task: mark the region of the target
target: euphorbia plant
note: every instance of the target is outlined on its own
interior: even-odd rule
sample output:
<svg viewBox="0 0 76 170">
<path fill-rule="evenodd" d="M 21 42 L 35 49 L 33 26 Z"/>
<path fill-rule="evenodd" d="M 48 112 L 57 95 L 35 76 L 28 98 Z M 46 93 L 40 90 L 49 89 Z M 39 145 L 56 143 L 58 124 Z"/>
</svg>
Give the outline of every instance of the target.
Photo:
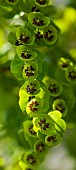
<svg viewBox="0 0 76 170">
<path fill-rule="evenodd" d="M 51 49 L 54 48 L 59 39 L 60 29 L 55 24 L 50 16 L 49 12 L 49 8 L 52 9 L 53 5 L 51 1 L 47 0 L 21 0 L 23 1 L 17 0 L 7 0 L 3 1 L 1 0 L 0 4 L 4 6 L 2 7 L 8 6 L 9 10 L 11 6 L 13 12 L 15 8 L 15 14 L 18 14 L 21 12 L 24 12 L 23 17 L 24 23 L 23 25 L 13 24 L 10 28 L 11 30 L 8 36 L 9 42 L 14 46 L 15 50 L 15 56 L 11 64 L 11 71 L 17 79 L 21 82 L 22 86 L 19 91 L 19 105 L 25 117 L 22 128 L 19 135 L 24 135 L 22 139 L 28 143 L 29 147 L 25 148 L 23 152 L 19 157 L 17 161 L 19 168 L 23 170 L 37 170 L 41 163 L 44 159 L 50 147 L 57 145 L 62 139 L 65 133 L 66 129 L 66 124 L 64 118 L 66 119 L 66 115 L 74 108 L 75 104 L 75 98 L 73 93 L 73 89 L 76 84 L 76 69 L 75 62 L 72 58 L 64 56 L 59 57 L 55 56 L 51 57 L 50 52 Z M 70 89 L 70 93 L 68 96 L 68 89 Z M 52 67 L 50 66 L 49 61 L 52 63 Z M 16 8 L 18 8 L 17 13 L 16 12 Z"/>
</svg>

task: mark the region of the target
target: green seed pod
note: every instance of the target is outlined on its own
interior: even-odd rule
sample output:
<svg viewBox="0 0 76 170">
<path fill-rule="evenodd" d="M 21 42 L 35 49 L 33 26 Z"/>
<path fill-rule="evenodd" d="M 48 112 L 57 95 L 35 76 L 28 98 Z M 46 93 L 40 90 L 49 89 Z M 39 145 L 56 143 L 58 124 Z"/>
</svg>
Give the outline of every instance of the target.
<svg viewBox="0 0 76 170">
<path fill-rule="evenodd" d="M 37 138 L 36 132 L 35 132 L 33 128 L 33 124 L 31 120 L 28 120 L 23 123 L 24 133 L 26 133 L 30 136 L 32 137 L 36 137 Z"/>
<path fill-rule="evenodd" d="M 37 5 L 41 7 L 45 7 L 51 3 L 51 1 L 49 0 L 34 0 Z"/>
<path fill-rule="evenodd" d="M 56 97 L 60 95 L 62 91 L 63 87 L 62 86 L 57 80 L 53 79 L 49 78 L 51 77 L 45 76 L 43 80 L 43 81 L 47 88 L 50 93 L 51 96 Z"/>
<path fill-rule="evenodd" d="M 65 101 L 62 99 L 58 99 L 54 100 L 54 101 L 52 106 L 53 110 L 57 110 L 61 112 L 63 116 L 63 117 L 66 116 L 67 112 L 68 114 L 68 108 Z"/>
<path fill-rule="evenodd" d="M 40 84 L 38 80 L 33 80 L 31 81 L 26 81 L 24 85 L 23 86 L 24 89 L 28 95 L 33 96 L 34 96 L 40 92 Z"/>
<path fill-rule="evenodd" d="M 45 114 L 39 116 L 37 116 L 39 117 L 35 119 L 34 122 L 33 122 L 38 129 L 39 130 L 41 130 L 39 131 L 45 135 L 51 135 L 49 134 L 53 133 L 54 129 L 55 129 L 55 125 L 53 119 L 52 121 L 51 117 Z"/>
<path fill-rule="evenodd" d="M 63 69 L 61 70 L 66 70 L 68 67 L 69 66 L 73 65 L 73 63 L 70 59 L 61 57 L 61 59 L 60 57 L 57 63 L 59 68 Z"/>
<path fill-rule="evenodd" d="M 52 135 L 48 136 L 45 137 L 45 143 L 49 146 L 51 147 L 56 145 L 61 142 L 62 138 L 57 132 L 54 132 Z"/>
<path fill-rule="evenodd" d="M 34 151 L 40 159 L 40 161 L 42 161 L 47 153 L 48 152 L 48 148 L 46 144 L 42 141 L 41 140 L 37 140 L 35 144 L 34 145 Z"/>
<path fill-rule="evenodd" d="M 29 21 L 33 26 L 39 28 L 37 27 L 42 28 L 48 25 L 50 22 L 49 18 L 44 16 L 43 13 L 39 12 L 34 12 L 36 13 L 32 12 L 28 14 L 28 19 Z"/>
<path fill-rule="evenodd" d="M 31 35 L 31 33 L 28 29 L 21 26 L 21 27 L 18 28 L 16 32 L 16 36 L 18 41 L 23 44 L 26 45 L 32 45 L 34 43 L 35 37 Z"/>
<path fill-rule="evenodd" d="M 38 76 L 38 65 L 34 62 L 30 62 L 26 64 L 25 63 L 23 70 L 23 76 L 25 80 L 29 80 L 30 81 L 34 79 Z"/>
<path fill-rule="evenodd" d="M 43 105 L 43 102 L 41 98 L 34 98 L 30 100 L 30 101 L 26 106 L 26 110 L 27 114 L 31 117 L 34 117 L 35 115 L 35 117 L 39 115 L 41 113 Z"/>
<path fill-rule="evenodd" d="M 72 84 L 72 83 L 75 84 L 76 84 L 76 65 L 71 65 L 73 66 L 69 66 L 65 72 L 65 77 L 68 82 Z"/>
<path fill-rule="evenodd" d="M 8 4 L 12 5 L 16 5 L 19 1 L 20 0 L 5 0 Z"/>
<path fill-rule="evenodd" d="M 16 48 L 17 55 L 21 58 L 19 59 L 23 60 L 25 62 L 31 61 L 35 59 L 37 57 L 37 53 L 36 52 L 32 50 L 28 47 L 22 45 Z"/>
<path fill-rule="evenodd" d="M 59 29 L 54 23 L 50 22 L 50 24 L 46 27 L 44 28 L 43 33 L 43 37 L 45 42 L 49 45 L 53 45 L 58 41 L 60 30 Z"/>
<path fill-rule="evenodd" d="M 31 151 L 27 151 L 24 155 L 23 158 L 23 162 L 24 160 L 25 164 L 29 166 L 29 168 L 37 169 L 35 168 L 37 168 L 39 164 L 39 160 L 35 153 Z"/>
</svg>

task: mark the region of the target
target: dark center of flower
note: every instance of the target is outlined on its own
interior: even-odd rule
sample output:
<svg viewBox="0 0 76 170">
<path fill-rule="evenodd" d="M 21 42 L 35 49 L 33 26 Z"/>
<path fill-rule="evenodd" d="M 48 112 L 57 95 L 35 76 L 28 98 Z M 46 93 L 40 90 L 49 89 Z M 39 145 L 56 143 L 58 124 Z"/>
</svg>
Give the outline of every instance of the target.
<svg viewBox="0 0 76 170">
<path fill-rule="evenodd" d="M 56 136 L 49 136 L 47 139 L 47 141 L 52 142 L 56 142 L 57 141 Z"/>
<path fill-rule="evenodd" d="M 36 96 L 29 96 L 28 102 L 32 100 L 31 99 L 35 97 Z"/>
<path fill-rule="evenodd" d="M 30 38 L 26 35 L 28 34 L 24 34 L 24 33 L 20 35 L 20 40 L 19 38 L 20 41 L 26 43 L 24 42 L 28 42 Z"/>
<path fill-rule="evenodd" d="M 35 91 L 37 91 L 35 87 L 36 87 L 36 84 L 29 83 L 31 84 L 26 86 L 28 87 L 26 88 L 27 92 L 30 92 L 30 94 L 34 94 Z"/>
<path fill-rule="evenodd" d="M 32 55 L 27 52 L 29 51 L 25 51 L 21 53 L 21 57 L 27 59 L 29 59 Z"/>
<path fill-rule="evenodd" d="M 43 38 L 43 36 L 39 30 L 36 34 L 35 32 L 35 36 L 38 40 L 39 39 Z"/>
<path fill-rule="evenodd" d="M 51 41 L 54 37 L 54 35 L 52 35 L 52 31 L 51 30 L 47 30 L 49 31 L 45 32 L 44 36 L 46 40 L 47 39 L 49 41 Z"/>
<path fill-rule="evenodd" d="M 64 62 L 60 65 L 64 68 L 67 68 L 69 66 L 69 62 Z"/>
<path fill-rule="evenodd" d="M 49 129 L 49 124 L 48 122 L 47 124 L 45 119 L 40 119 L 40 122 L 37 123 L 40 125 L 41 129 L 46 130 L 48 127 Z"/>
<path fill-rule="evenodd" d="M 18 45 L 22 45 L 22 43 L 17 40 L 15 44 L 15 45 L 20 46 Z"/>
<path fill-rule="evenodd" d="M 36 2 L 37 2 L 41 5 L 42 5 L 46 4 L 46 0 L 36 0 Z"/>
<path fill-rule="evenodd" d="M 37 101 L 32 101 L 32 102 L 29 106 L 30 110 L 33 111 L 33 112 L 38 110 L 37 106 L 39 105 Z"/>
<path fill-rule="evenodd" d="M 28 66 L 25 70 L 26 76 L 30 77 L 35 75 L 34 74 L 35 69 L 31 66 L 29 68 Z"/>
<path fill-rule="evenodd" d="M 36 133 L 33 128 L 33 126 L 32 124 L 29 128 L 29 132 L 34 135 L 36 135 Z"/>
<path fill-rule="evenodd" d="M 39 143 L 36 147 L 36 148 L 39 152 L 43 152 L 45 149 L 44 148 L 44 144 L 43 143 Z"/>
<path fill-rule="evenodd" d="M 15 0 L 8 0 L 8 2 L 15 2 Z"/>
<path fill-rule="evenodd" d="M 42 18 L 34 18 L 33 20 L 33 24 L 37 25 L 38 26 L 42 26 L 43 24 L 43 20 L 40 19 Z"/>
<path fill-rule="evenodd" d="M 50 84 L 49 88 L 47 89 L 52 93 L 57 93 L 58 89 L 57 85 L 55 84 Z"/>
<path fill-rule="evenodd" d="M 36 161 L 32 155 L 30 155 L 27 157 L 27 161 L 31 164 L 32 164 L 32 165 L 36 163 Z"/>
<path fill-rule="evenodd" d="M 70 71 L 69 73 L 69 77 L 71 80 L 75 80 L 76 78 L 76 72 L 74 71 Z"/>
<path fill-rule="evenodd" d="M 33 12 L 39 12 L 39 9 L 35 6 L 33 6 L 31 10 Z"/>
<path fill-rule="evenodd" d="M 65 108 L 62 103 L 57 103 L 57 106 L 56 104 L 55 109 L 61 112 L 62 114 L 64 112 Z"/>
</svg>

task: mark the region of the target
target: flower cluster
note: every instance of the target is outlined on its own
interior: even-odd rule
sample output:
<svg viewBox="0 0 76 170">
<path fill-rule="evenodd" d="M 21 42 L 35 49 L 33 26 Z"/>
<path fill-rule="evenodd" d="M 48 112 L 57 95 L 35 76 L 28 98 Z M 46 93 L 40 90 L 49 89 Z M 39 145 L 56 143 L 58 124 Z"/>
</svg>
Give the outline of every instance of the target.
<svg viewBox="0 0 76 170">
<path fill-rule="evenodd" d="M 5 3 L 12 5 L 19 4 L 19 9 L 24 12 L 25 25 L 11 25 L 11 31 L 8 36 L 8 41 L 16 47 L 16 54 L 11 64 L 11 70 L 15 77 L 23 83 L 23 84 L 19 91 L 19 105 L 22 111 L 25 115 L 25 119 L 26 119 L 23 123 L 23 128 L 20 134 L 23 133 L 24 138 L 28 142 L 29 146 L 29 150 L 28 150 L 22 154 L 19 161 L 19 165 L 22 170 L 35 170 L 37 169 L 47 153 L 49 148 L 58 144 L 62 139 L 66 130 L 66 124 L 63 118 L 66 120 L 66 115 L 71 112 L 75 105 L 75 99 L 73 91 L 73 87 L 76 83 L 76 67 L 72 58 L 70 57 L 54 56 L 52 57 L 49 65 L 50 47 L 54 48 L 54 47 L 58 40 L 60 31 L 58 27 L 53 22 L 50 16 L 49 7 L 51 11 L 53 3 L 49 0 L 25 0 L 21 2 L 17 0 L 5 0 Z M 69 93 L 70 90 L 70 95 Z"/>
</svg>

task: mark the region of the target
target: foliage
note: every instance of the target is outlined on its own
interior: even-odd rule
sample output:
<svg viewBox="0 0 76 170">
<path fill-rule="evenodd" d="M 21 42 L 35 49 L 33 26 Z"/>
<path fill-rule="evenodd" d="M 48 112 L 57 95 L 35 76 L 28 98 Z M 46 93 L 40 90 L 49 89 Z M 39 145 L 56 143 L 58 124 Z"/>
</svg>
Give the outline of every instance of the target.
<svg viewBox="0 0 76 170">
<path fill-rule="evenodd" d="M 5 0 L 1 0 L 0 3 L 0 34 L 2 37 L 0 41 L 1 50 L 0 51 L 0 116 L 0 140 L 1 142 L 0 147 L 6 145 L 4 149 L 0 149 L 1 150 L 0 161 L 0 168 L 3 170 L 38 170 L 45 157 L 50 149 L 63 141 L 65 136 L 65 144 L 68 148 L 70 153 L 74 158 L 76 155 L 74 148 L 75 143 L 75 139 L 76 107 L 76 55 L 76 38 L 75 40 L 76 32 L 76 27 L 75 23 L 76 19 L 76 12 L 74 2 L 68 3 L 66 7 L 61 11 L 52 1 L 48 0 Z M 66 138 L 67 131 L 68 127 L 72 136 L 71 140 L 70 135 Z M 71 10 L 72 17 L 69 16 Z M 74 126 L 74 132 L 72 131 Z"/>
</svg>

